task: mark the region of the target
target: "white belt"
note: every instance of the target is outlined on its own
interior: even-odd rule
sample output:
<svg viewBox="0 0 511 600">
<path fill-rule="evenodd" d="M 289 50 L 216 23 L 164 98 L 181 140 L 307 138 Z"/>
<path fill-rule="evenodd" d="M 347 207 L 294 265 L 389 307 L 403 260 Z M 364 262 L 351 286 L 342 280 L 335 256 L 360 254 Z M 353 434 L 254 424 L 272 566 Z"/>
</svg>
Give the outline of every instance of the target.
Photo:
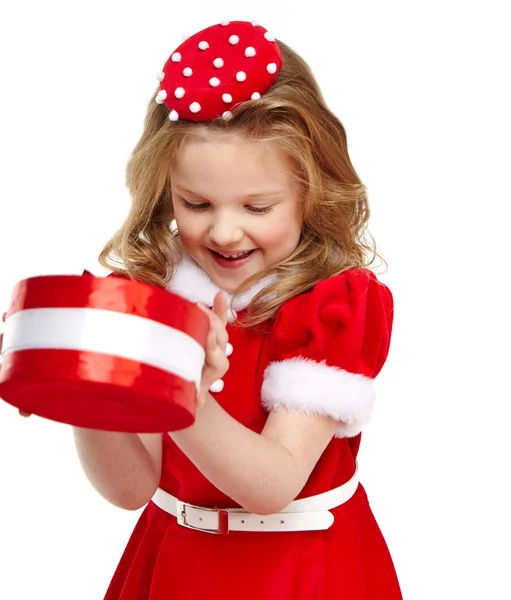
<svg viewBox="0 0 511 600">
<path fill-rule="evenodd" d="M 232 531 L 247 531 L 270 532 L 320 530 L 328 529 L 334 523 L 334 517 L 330 510 L 348 501 L 356 492 L 358 485 L 358 468 L 355 464 L 355 472 L 351 479 L 341 486 L 317 495 L 293 501 L 284 509 L 278 513 L 267 515 L 259 515 L 248 512 L 241 508 L 216 508 L 200 507 L 181 501 L 159 487 L 152 499 L 157 506 L 177 518 L 178 525 L 208 533 L 225 535 Z"/>
</svg>

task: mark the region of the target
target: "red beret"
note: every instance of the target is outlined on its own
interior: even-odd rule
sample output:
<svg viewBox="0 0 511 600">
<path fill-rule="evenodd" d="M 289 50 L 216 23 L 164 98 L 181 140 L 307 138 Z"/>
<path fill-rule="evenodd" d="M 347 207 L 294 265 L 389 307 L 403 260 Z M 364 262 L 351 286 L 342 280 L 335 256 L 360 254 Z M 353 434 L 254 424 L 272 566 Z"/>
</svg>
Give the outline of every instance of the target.
<svg viewBox="0 0 511 600">
<path fill-rule="evenodd" d="M 282 60 L 279 47 L 275 40 L 264 27 L 253 23 L 242 21 L 225 22 L 209 27 L 189 37 L 171 54 L 158 78 L 160 82 L 160 91 L 155 99 L 159 103 L 165 103 L 170 111 L 169 118 L 173 121 L 180 119 L 195 121 L 208 121 L 220 117 L 229 118 L 231 108 L 240 102 L 259 99 L 274 83 L 282 66 Z"/>
</svg>

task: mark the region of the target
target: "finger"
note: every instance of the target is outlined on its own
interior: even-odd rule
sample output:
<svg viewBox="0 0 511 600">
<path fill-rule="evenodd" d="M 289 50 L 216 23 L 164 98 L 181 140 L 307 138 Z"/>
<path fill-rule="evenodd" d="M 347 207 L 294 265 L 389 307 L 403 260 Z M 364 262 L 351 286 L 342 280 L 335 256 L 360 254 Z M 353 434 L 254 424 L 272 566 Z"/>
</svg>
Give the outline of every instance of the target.
<svg viewBox="0 0 511 600">
<path fill-rule="evenodd" d="M 214 332 L 216 341 L 216 343 L 225 350 L 229 337 L 225 325 L 220 318 L 214 311 L 209 311 L 210 323 L 210 332 Z"/>
<path fill-rule="evenodd" d="M 226 302 L 224 294 L 220 290 L 217 294 L 214 299 L 214 305 L 212 309 L 208 307 L 201 303 L 197 303 L 196 306 L 202 310 L 206 314 L 207 314 L 211 321 L 218 321 L 225 327 L 227 320 L 227 309 Z"/>
<path fill-rule="evenodd" d="M 219 352 L 216 367 L 222 373 L 221 377 L 223 377 L 227 371 L 228 371 L 230 366 L 230 362 L 226 355 L 224 351 Z"/>
<path fill-rule="evenodd" d="M 215 320 L 213 324 L 213 330 L 215 334 L 216 345 L 224 352 L 226 351 L 227 341 L 228 343 L 229 338 L 228 334 L 224 326 L 218 317 L 215 314 Z"/>
<path fill-rule="evenodd" d="M 210 320 L 210 333 L 214 332 L 216 341 L 213 343 L 221 346 L 224 351 L 229 338 L 225 326 L 227 319 L 225 314 L 225 321 L 213 310 L 198 302 L 197 306 L 207 315 Z M 220 291 L 215 298 L 214 302 L 217 302 L 218 295 L 224 295 Z M 222 313 L 222 305 L 220 304 L 219 312 Z M 223 309 L 225 312 L 225 298 L 223 299 L 224 305 Z"/>
<path fill-rule="evenodd" d="M 218 344 L 215 338 L 213 337 L 208 339 L 206 347 L 206 354 L 203 369 L 210 369 L 214 371 L 220 370 L 225 367 L 229 363 L 224 347 Z M 218 380 L 218 377 L 214 378 Z"/>
<path fill-rule="evenodd" d="M 207 342 L 206 353 L 207 351 L 207 357 L 209 360 L 209 354 L 213 353 L 217 348 L 218 347 L 218 343 L 216 334 L 214 329 L 212 327 L 208 335 Z"/>
<path fill-rule="evenodd" d="M 224 327 L 226 326 L 227 322 L 227 304 L 226 300 L 225 295 L 221 290 L 216 295 L 214 299 L 214 304 L 213 308 L 215 313 L 220 319 Z"/>
<path fill-rule="evenodd" d="M 208 361 L 203 372 L 203 377 L 213 377 L 213 380 L 220 379 L 226 373 L 229 368 L 229 360 L 226 356 L 224 351 L 217 346 L 216 350 L 209 355 Z"/>
</svg>

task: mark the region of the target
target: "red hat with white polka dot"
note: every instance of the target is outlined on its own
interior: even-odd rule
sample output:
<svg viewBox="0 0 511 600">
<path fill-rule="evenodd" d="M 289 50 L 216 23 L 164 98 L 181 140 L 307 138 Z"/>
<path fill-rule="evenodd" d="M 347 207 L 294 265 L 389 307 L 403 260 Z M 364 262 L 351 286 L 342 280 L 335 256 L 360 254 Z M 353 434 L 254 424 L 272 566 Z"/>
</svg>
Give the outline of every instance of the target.
<svg viewBox="0 0 511 600">
<path fill-rule="evenodd" d="M 158 78 L 161 86 L 156 98 L 157 103 L 166 105 L 170 111 L 169 117 L 171 121 L 183 120 L 206 121 L 221 117 L 228 120 L 231 115 L 230 109 L 240 102 L 259 99 L 274 83 L 282 66 L 282 60 L 280 50 L 273 36 L 257 22 L 233 21 L 223 21 L 219 24 L 209 27 L 189 37 L 171 54 Z"/>
</svg>

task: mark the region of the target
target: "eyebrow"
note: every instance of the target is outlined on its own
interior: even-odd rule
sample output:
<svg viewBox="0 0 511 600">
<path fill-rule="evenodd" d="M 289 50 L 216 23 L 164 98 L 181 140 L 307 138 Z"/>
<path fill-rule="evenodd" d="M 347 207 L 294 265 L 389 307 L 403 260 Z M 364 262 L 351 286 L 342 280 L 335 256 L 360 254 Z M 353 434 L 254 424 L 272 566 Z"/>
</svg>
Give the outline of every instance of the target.
<svg viewBox="0 0 511 600">
<path fill-rule="evenodd" d="M 242 197 L 244 199 L 253 199 L 271 196 L 281 195 L 285 193 L 285 189 L 271 189 L 267 190 L 264 190 L 247 194 Z M 181 193 L 198 197 L 203 199 L 207 199 L 206 197 L 191 190 L 186 189 L 176 185 L 174 187 Z"/>
</svg>

